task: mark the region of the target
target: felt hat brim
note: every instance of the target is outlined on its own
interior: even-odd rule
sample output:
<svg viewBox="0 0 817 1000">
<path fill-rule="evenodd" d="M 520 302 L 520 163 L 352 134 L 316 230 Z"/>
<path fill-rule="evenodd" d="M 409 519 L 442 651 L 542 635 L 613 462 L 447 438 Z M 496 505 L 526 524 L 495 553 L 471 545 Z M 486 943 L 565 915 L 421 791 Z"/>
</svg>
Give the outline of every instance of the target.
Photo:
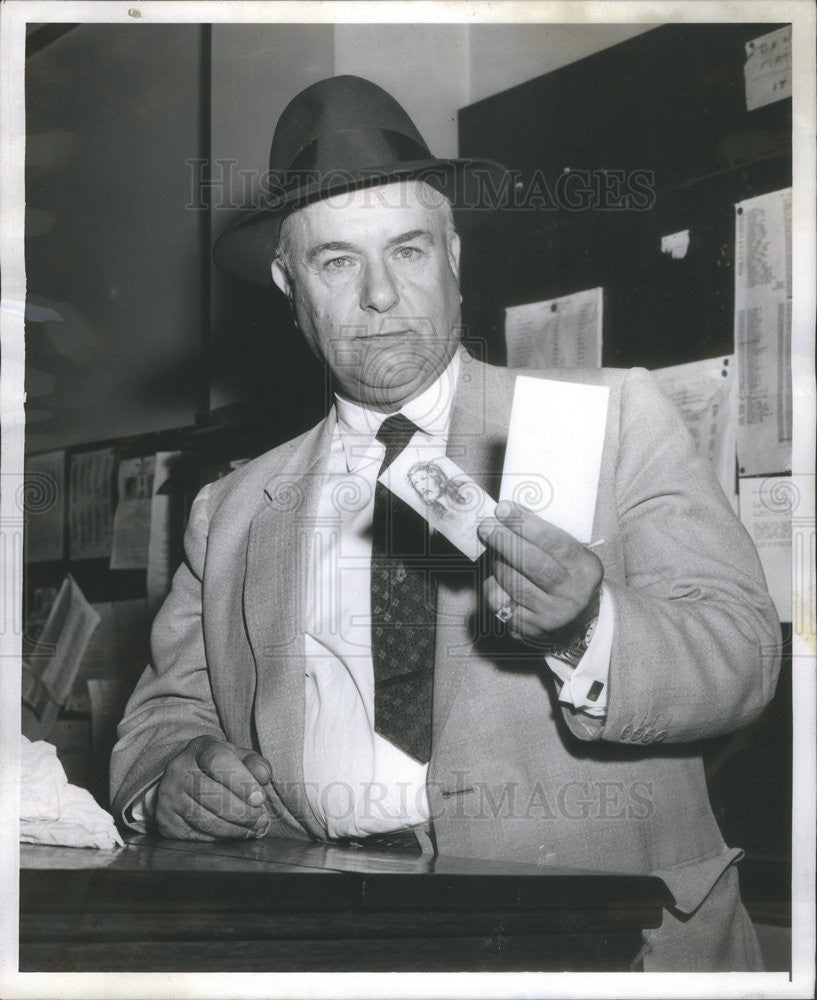
<svg viewBox="0 0 817 1000">
<path fill-rule="evenodd" d="M 486 218 L 507 195 L 508 172 L 502 165 L 488 159 L 441 159 L 431 157 L 369 167 L 364 171 L 332 172 L 317 174 L 306 182 L 278 192 L 271 206 L 244 213 L 221 234 L 214 245 L 213 258 L 219 269 L 241 280 L 260 286 L 271 285 L 271 263 L 277 249 L 281 223 L 286 216 L 296 209 L 312 202 L 345 192 L 406 179 L 422 180 L 447 197 L 453 205 L 455 226 L 460 233 L 466 233 Z"/>
</svg>

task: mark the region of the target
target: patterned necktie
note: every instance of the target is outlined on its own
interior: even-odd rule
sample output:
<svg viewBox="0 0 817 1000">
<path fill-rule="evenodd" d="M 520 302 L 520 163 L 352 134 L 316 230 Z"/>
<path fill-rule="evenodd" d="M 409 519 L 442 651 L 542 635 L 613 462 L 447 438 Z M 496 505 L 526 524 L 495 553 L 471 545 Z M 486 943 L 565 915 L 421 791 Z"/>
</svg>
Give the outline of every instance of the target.
<svg viewBox="0 0 817 1000">
<path fill-rule="evenodd" d="M 428 523 L 378 481 L 375 490 L 371 576 L 371 639 L 375 686 L 375 731 L 421 762 L 429 760 L 431 747 L 431 718 L 436 606 L 435 590 L 427 563 Z M 401 414 L 395 414 L 384 421 L 376 437 L 387 448 L 379 476 L 406 446 L 419 428 Z"/>
</svg>

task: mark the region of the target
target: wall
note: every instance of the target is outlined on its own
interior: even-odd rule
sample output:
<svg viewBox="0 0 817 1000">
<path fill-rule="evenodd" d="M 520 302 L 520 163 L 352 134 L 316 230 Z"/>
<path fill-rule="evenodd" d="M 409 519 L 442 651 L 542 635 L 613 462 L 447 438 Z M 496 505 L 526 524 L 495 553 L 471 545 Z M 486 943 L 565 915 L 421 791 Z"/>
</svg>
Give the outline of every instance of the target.
<svg viewBox="0 0 817 1000">
<path fill-rule="evenodd" d="M 214 25 L 212 29 L 212 67 L 210 95 L 211 149 L 214 162 L 233 160 L 238 162 L 239 168 L 254 171 L 252 193 L 257 192 L 258 172 L 266 169 L 275 124 L 284 108 L 299 91 L 334 72 L 333 26 L 289 24 L 237 25 Z M 242 189 L 239 183 L 233 193 L 240 198 Z M 216 229 L 227 220 L 217 218 Z"/>
<path fill-rule="evenodd" d="M 199 219 L 187 210 L 188 180 L 185 159 L 199 152 L 199 26 L 81 25 L 27 61 L 27 269 L 29 298 L 27 334 L 28 450 L 33 451 L 190 423 L 193 417 L 195 369 L 201 325 Z"/>
<path fill-rule="evenodd" d="M 468 55 L 470 27 L 458 24 L 343 25 L 335 26 L 335 70 L 337 74 L 350 73 L 372 80 L 395 96 L 407 111 L 434 155 L 441 157 L 457 156 L 457 111 L 469 102 L 469 64 Z"/>
</svg>

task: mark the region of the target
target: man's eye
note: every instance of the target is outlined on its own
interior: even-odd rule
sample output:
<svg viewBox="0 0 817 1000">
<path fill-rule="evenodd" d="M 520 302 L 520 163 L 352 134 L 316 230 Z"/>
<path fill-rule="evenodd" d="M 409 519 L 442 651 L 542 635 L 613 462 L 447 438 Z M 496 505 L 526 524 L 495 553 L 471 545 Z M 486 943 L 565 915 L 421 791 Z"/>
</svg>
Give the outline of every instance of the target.
<svg viewBox="0 0 817 1000">
<path fill-rule="evenodd" d="M 422 251 L 414 247 L 401 247 L 396 252 L 395 256 L 399 261 L 410 262 L 418 260 L 422 254 Z"/>
<path fill-rule="evenodd" d="M 350 266 L 351 266 L 352 262 L 348 257 L 339 257 L 330 259 L 324 263 L 324 269 L 331 271 L 338 271 Z"/>
</svg>

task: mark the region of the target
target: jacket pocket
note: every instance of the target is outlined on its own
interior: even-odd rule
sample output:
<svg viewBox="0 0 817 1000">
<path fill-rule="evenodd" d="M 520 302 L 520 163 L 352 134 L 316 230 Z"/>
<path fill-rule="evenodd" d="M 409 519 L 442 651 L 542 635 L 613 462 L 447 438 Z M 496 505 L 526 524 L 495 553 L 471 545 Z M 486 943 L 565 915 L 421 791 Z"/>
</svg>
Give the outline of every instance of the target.
<svg viewBox="0 0 817 1000">
<path fill-rule="evenodd" d="M 721 853 L 707 859 L 683 863 L 651 872 L 663 880 L 675 899 L 675 904 L 671 909 L 686 915 L 690 914 L 698 908 L 726 869 L 745 855 L 741 848 L 727 848 Z"/>
</svg>

